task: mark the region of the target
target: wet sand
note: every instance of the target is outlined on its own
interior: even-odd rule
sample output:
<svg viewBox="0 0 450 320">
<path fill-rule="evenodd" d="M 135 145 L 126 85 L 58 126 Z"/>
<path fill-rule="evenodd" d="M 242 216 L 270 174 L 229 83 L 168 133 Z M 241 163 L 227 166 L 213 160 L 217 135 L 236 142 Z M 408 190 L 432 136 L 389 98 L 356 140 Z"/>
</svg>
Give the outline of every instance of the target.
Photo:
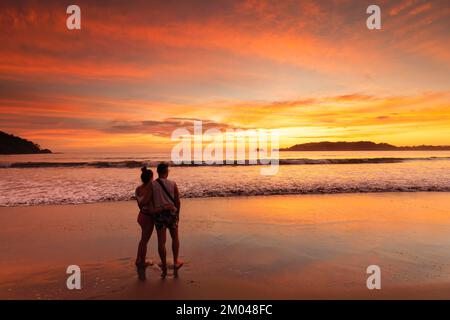
<svg viewBox="0 0 450 320">
<path fill-rule="evenodd" d="M 167 279 L 161 281 L 157 265 L 147 268 L 147 281 L 138 281 L 133 264 L 140 230 L 136 222 L 137 210 L 134 202 L 122 202 L 76 205 L 64 205 L 0 208 L 0 299 L 404 299 L 450 299 L 450 193 L 381 193 L 371 194 L 307 195 L 194 199 L 183 199 L 180 229 L 182 243 L 181 258 L 186 262 L 176 280 L 170 271 Z M 66 267 L 73 264 L 79 265 L 82 273 L 82 289 L 70 291 L 66 287 Z M 381 290 L 367 290 L 366 285 L 366 267 L 374 264 L 381 267 Z M 149 244 L 148 259 L 158 262 L 155 233 Z M 167 247 L 170 258 L 170 240 Z"/>
</svg>

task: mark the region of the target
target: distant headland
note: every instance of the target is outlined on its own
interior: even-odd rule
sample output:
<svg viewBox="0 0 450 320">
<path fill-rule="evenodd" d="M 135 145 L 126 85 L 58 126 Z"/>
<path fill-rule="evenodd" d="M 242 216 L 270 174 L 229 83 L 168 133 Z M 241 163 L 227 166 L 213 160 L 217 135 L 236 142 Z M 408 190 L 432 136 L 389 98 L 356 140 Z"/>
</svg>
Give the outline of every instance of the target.
<svg viewBox="0 0 450 320">
<path fill-rule="evenodd" d="M 322 142 L 318 142 L 299 144 L 286 148 L 280 148 L 279 151 L 411 151 L 450 150 L 450 146 L 434 146 L 430 145 L 408 146 L 396 146 L 386 143 L 375 143 L 370 141 L 348 142 L 331 142 L 326 141 Z"/>
<path fill-rule="evenodd" d="M 33 154 L 52 153 L 52 151 L 48 149 L 43 149 L 37 144 L 25 139 L 0 131 L 0 154 Z"/>
</svg>

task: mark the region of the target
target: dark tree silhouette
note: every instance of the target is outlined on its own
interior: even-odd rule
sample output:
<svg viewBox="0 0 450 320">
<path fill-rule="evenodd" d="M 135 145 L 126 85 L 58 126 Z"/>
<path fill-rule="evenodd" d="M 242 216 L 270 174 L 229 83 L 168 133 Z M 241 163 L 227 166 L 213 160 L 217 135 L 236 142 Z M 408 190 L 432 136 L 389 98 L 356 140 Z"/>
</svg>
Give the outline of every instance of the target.
<svg viewBox="0 0 450 320">
<path fill-rule="evenodd" d="M 432 146 L 428 145 L 414 146 L 402 146 L 398 147 L 390 144 L 384 143 L 375 143 L 370 141 L 348 142 L 330 142 L 327 141 L 323 142 L 309 143 L 299 144 L 295 145 L 288 148 L 283 148 L 279 151 L 381 151 L 422 150 L 450 150 L 450 146 Z"/>
<path fill-rule="evenodd" d="M 0 154 L 23 154 L 46 153 L 51 153 L 50 149 L 43 149 L 37 144 L 25 139 L 0 131 Z"/>
</svg>

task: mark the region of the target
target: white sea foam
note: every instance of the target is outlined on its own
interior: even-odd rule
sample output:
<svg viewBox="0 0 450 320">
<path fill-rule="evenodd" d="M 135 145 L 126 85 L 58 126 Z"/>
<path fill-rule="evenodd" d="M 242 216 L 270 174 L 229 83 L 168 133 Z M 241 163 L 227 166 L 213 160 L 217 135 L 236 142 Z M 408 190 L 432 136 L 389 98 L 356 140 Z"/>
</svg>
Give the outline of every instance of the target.
<svg viewBox="0 0 450 320">
<path fill-rule="evenodd" d="M 223 166 L 219 167 L 201 166 L 173 167 L 171 171 L 171 178 L 177 181 L 183 197 L 213 197 L 288 194 L 383 192 L 438 191 L 450 192 L 450 158 L 446 157 L 435 158 L 430 155 L 418 157 L 403 156 L 400 160 L 384 160 L 394 158 L 390 155 L 381 157 L 356 157 L 350 161 L 347 153 L 347 157 L 298 158 L 283 160 L 295 162 L 280 166 L 279 174 L 272 176 L 260 176 L 258 166 Z M 123 166 L 67 166 L 67 167 L 0 168 L 0 206 L 15 206 L 49 204 L 72 204 L 127 200 L 132 199 L 135 187 L 139 184 L 140 169 Z M 314 165 L 298 164 L 300 158 L 305 162 L 312 161 Z M 106 159 L 89 159 L 83 162 L 103 161 Z M 125 162 L 133 160 L 120 158 L 116 161 Z M 367 159 L 380 159 L 369 163 Z M 155 165 L 157 160 L 151 160 Z M 146 161 L 144 158 L 137 161 Z"/>
</svg>

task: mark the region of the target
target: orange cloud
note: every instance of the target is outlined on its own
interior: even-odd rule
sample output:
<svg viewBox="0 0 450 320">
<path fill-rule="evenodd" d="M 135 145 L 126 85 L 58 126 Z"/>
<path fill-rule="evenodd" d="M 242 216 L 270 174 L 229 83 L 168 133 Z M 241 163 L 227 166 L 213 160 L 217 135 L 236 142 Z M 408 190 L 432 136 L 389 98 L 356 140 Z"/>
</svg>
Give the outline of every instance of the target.
<svg viewBox="0 0 450 320">
<path fill-rule="evenodd" d="M 406 139 L 416 127 L 423 129 L 430 144 L 448 132 L 450 45 L 448 37 L 450 11 L 446 1 L 381 1 L 383 30 L 370 32 L 365 26 L 367 4 L 360 1 L 228 1 L 161 3 L 142 1 L 130 3 L 116 1 L 101 5 L 88 1 L 78 1 L 82 11 L 82 30 L 73 32 L 65 28 L 65 7 L 58 1 L 25 1 L 20 4 L 7 0 L 1 2 L 0 13 L 0 129 L 38 139 L 42 145 L 72 148 L 103 146 L 123 147 L 131 144 L 162 143 L 166 118 L 198 118 L 229 127 L 280 128 L 285 131 L 285 142 L 301 135 L 312 137 L 399 137 Z M 110 130 L 113 123 L 125 124 L 124 130 Z M 436 134 L 428 132 L 433 124 Z"/>
</svg>

